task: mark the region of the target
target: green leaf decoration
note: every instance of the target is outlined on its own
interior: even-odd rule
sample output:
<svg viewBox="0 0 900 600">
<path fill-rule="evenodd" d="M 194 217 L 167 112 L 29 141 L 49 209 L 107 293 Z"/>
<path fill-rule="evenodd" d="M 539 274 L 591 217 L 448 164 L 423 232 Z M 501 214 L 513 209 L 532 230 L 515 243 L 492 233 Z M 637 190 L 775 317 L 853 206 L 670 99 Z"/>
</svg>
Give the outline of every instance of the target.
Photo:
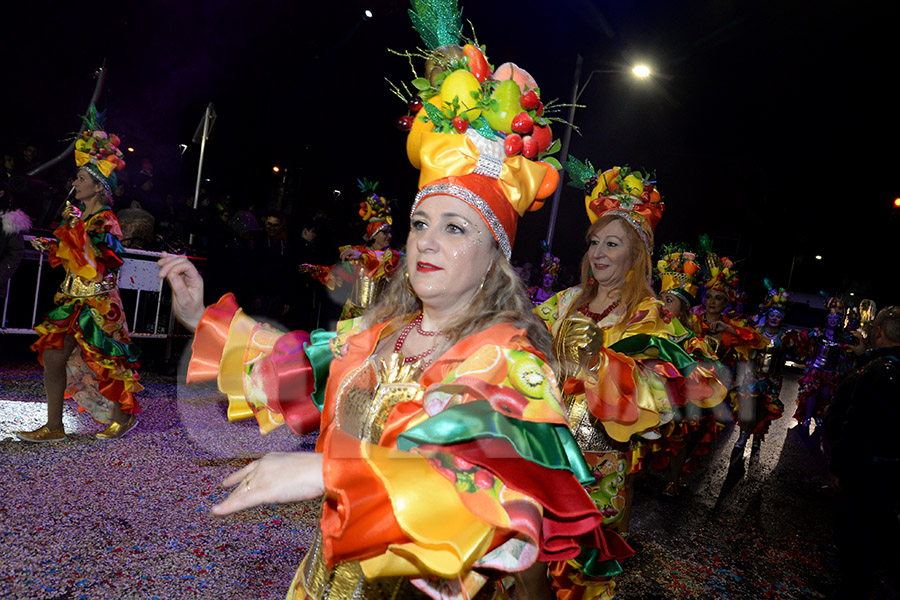
<svg viewBox="0 0 900 600">
<path fill-rule="evenodd" d="M 430 120 L 434 123 L 436 127 L 440 126 L 446 122 L 447 118 L 445 114 L 437 107 L 430 103 L 426 102 L 423 106 Z"/>
<path fill-rule="evenodd" d="M 568 183 L 574 187 L 582 188 L 597 172 L 589 160 L 582 162 L 570 154 L 565 164 L 565 169 L 571 181 Z"/>
<path fill-rule="evenodd" d="M 490 126 L 488 122 L 482 115 L 470 122 L 470 127 L 474 129 L 479 134 L 487 139 L 492 140 L 497 139 L 494 131 Z"/>
<path fill-rule="evenodd" d="M 546 151 L 546 154 L 554 154 L 561 149 L 561 142 L 557 137 L 551 144 Z"/>
<path fill-rule="evenodd" d="M 550 156 L 545 156 L 542 160 L 547 163 L 551 165 L 556 169 L 559 170 L 563 168 L 560 162 L 554 157 Z"/>
<path fill-rule="evenodd" d="M 444 45 L 459 44 L 462 30 L 462 12 L 458 7 L 457 0 L 410 0 L 411 8 L 408 12 L 414 29 L 418 32 L 425 45 L 432 50 Z"/>
<path fill-rule="evenodd" d="M 414 87 L 418 90 L 422 91 L 430 88 L 431 84 L 428 78 L 420 77 L 415 79 L 411 82 Z"/>
</svg>

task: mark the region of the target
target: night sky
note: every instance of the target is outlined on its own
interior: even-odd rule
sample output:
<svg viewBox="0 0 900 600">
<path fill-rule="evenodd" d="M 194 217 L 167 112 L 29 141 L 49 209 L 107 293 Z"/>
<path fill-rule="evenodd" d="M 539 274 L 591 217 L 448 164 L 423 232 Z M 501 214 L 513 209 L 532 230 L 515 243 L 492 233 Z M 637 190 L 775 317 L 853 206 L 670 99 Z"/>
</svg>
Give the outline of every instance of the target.
<svg viewBox="0 0 900 600">
<path fill-rule="evenodd" d="M 737 258 L 750 298 L 761 295 L 763 276 L 785 285 L 794 260 L 793 288 L 799 291 L 850 291 L 887 303 L 898 303 L 896 248 L 900 218 L 890 207 L 900 192 L 897 182 L 896 50 L 894 27 L 897 9 L 884 2 L 766 2 L 650 0 L 623 1 L 459 2 L 493 66 L 511 60 L 536 77 L 544 99 L 570 100 L 577 54 L 583 57 L 581 83 L 595 70 L 573 119 L 582 132 L 572 137 L 570 153 L 605 169 L 618 164 L 655 171 L 668 210 L 657 230 L 657 247 L 677 240 L 695 244 L 699 233 L 710 233 L 719 252 Z M 284 174 L 273 175 L 273 164 L 284 168 L 295 197 L 295 220 L 323 205 L 338 219 L 352 218 L 357 201 L 356 178 L 378 180 L 381 194 L 400 200 L 395 237 L 402 242 L 406 208 L 416 189 L 417 173 L 405 159 L 405 135 L 394 127 L 406 106 L 390 93 L 385 77 L 396 83 L 413 79 L 406 60 L 387 50 L 410 50 L 421 43 L 409 22 L 404 1 L 262 2 L 160 0 L 152 3 L 107 3 L 105 14 L 71 3 L 38 2 L 4 11 L 3 28 L 6 45 L 0 140 L 6 148 L 35 142 L 44 160 L 63 150 L 65 134 L 76 130 L 94 87 L 93 72 L 105 61 L 108 79 L 99 106 L 108 111 L 108 127 L 137 151 L 126 158 L 135 173 L 144 157 L 154 161 L 156 186 L 183 196 L 192 194 L 200 147 L 189 142 L 208 102 L 214 102 L 218 116 L 203 171 L 215 193 L 241 200 L 271 197 Z M 581 192 L 564 186 L 553 247 L 567 265 L 576 263 L 584 249 L 583 233 L 587 225 Z M 550 216 L 549 204 L 521 221 L 514 259 L 537 261 Z M 626 72 L 635 61 L 647 61 L 656 73 L 650 81 L 638 82 Z M 375 13 L 372 20 L 361 19 L 366 7 Z M 335 205 L 332 190 L 344 192 Z M 179 143 L 190 145 L 182 159 Z"/>
</svg>

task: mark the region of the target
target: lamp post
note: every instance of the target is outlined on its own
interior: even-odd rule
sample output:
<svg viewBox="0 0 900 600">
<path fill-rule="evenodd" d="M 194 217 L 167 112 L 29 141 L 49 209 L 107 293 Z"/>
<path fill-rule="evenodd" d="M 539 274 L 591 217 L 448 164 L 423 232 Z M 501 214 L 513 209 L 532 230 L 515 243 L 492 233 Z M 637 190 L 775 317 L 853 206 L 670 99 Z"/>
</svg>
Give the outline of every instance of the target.
<svg viewBox="0 0 900 600">
<path fill-rule="evenodd" d="M 615 73 L 622 73 L 621 69 L 597 69 L 590 72 L 582 85 L 580 80 L 583 63 L 583 59 L 579 52 L 576 57 L 571 99 L 567 116 L 568 125 L 563 136 L 560 155 L 562 164 L 567 160 L 576 107 L 578 101 L 590 82 L 594 74 Z M 557 220 L 560 197 L 566 174 L 564 167 L 560 171 L 560 178 L 559 183 L 553 195 L 550 217 L 546 239 L 548 250 L 552 248 L 553 236 Z M 651 74 L 650 68 L 642 63 L 633 67 L 631 71 L 634 76 L 640 79 L 647 79 Z"/>
</svg>

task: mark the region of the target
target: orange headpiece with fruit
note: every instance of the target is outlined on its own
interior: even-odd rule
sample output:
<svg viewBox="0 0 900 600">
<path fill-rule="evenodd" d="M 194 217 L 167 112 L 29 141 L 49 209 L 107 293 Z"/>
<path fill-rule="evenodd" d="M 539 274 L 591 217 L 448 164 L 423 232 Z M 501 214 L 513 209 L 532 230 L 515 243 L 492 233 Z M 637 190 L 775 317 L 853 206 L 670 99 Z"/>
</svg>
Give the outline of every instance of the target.
<svg viewBox="0 0 900 600">
<path fill-rule="evenodd" d="M 784 315 L 789 299 L 789 294 L 785 288 L 776 288 L 769 279 L 765 278 L 764 281 L 767 291 L 766 297 L 761 307 L 764 312 L 768 312 L 772 310 L 777 310 Z"/>
<path fill-rule="evenodd" d="M 426 197 L 448 194 L 464 201 L 479 212 L 506 257 L 510 257 L 519 217 L 529 210 L 537 210 L 558 186 L 560 163 L 548 155 L 558 150 L 559 142 L 554 142 L 536 84 L 529 74 L 510 62 L 492 70 L 479 46 L 469 43 L 460 47 L 462 24 L 455 0 L 431 0 L 415 2 L 416 11 L 409 11 L 413 24 L 428 47 L 425 76 L 416 78 L 412 83 L 419 93 L 408 103 L 410 114 L 400 118 L 397 125 L 408 131 L 407 154 L 411 163 L 420 170 L 419 189 L 412 210 Z"/>
<path fill-rule="evenodd" d="M 124 169 L 125 162 L 122 158 L 123 154 L 119 149 L 120 139 L 114 134 L 109 134 L 103 130 L 103 114 L 99 114 L 93 104 L 89 108 L 88 115 L 82 117 L 84 127 L 81 136 L 77 139 L 74 152 L 76 165 L 87 171 L 110 192 L 114 191 L 117 185 L 116 171 Z"/>
<path fill-rule="evenodd" d="M 721 257 L 712 250 L 712 242 L 708 235 L 702 234 L 699 240 L 704 263 L 703 284 L 707 290 L 717 290 L 726 294 L 730 302 L 735 302 L 737 295 L 739 280 L 737 272 L 734 268 L 734 263 L 727 257 Z"/>
<path fill-rule="evenodd" d="M 699 289 L 697 285 L 701 269 L 695 254 L 680 246 L 668 246 L 663 248 L 663 256 L 657 263 L 657 271 L 661 280 L 660 292 L 669 292 L 680 298 L 690 307 L 696 300 Z"/>
<path fill-rule="evenodd" d="M 663 214 L 665 207 L 655 182 L 642 173 L 633 171 L 628 167 L 615 167 L 601 173 L 596 171 L 589 161 L 582 162 L 570 156 L 565 166 L 571 180 L 570 185 L 584 189 L 586 210 L 591 223 L 607 214 L 613 214 L 623 219 L 636 230 L 647 252 L 652 255 L 654 242 L 654 231 Z"/>
</svg>

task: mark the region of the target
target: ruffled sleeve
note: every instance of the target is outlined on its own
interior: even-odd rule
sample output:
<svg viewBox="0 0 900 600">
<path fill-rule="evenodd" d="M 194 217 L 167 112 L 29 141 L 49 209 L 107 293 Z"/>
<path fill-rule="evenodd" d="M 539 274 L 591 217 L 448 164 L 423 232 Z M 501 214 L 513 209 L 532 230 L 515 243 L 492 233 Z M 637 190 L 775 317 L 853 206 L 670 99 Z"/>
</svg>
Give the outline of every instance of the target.
<svg viewBox="0 0 900 600">
<path fill-rule="evenodd" d="M 216 380 L 220 391 L 226 394 L 229 400 L 228 417 L 232 421 L 255 417 L 259 424 L 261 433 L 266 433 L 286 423 L 294 433 L 303 434 L 318 427 L 329 366 L 334 354 L 331 344 L 335 334 L 319 330 L 309 333 L 299 331 L 286 333 L 250 319 L 238 306 L 232 294 L 227 294 L 214 305 L 208 307 L 198 325 L 192 346 L 192 356 L 188 370 L 188 383 Z"/>
<path fill-rule="evenodd" d="M 757 331 L 747 325 L 744 321 L 738 319 L 730 320 L 732 319 L 723 318 L 735 331 L 732 333 L 727 331 L 722 333 L 722 342 L 725 347 L 732 349 L 739 361 L 749 360 L 754 350 L 764 348 L 767 343 Z"/>
<path fill-rule="evenodd" d="M 601 421 L 609 436 L 620 442 L 626 442 L 634 435 L 642 434 L 672 420 L 674 416 L 673 408 L 690 403 L 706 409 L 724 401 L 727 390 L 716 373 L 713 365 L 698 361 L 681 345 L 691 334 L 655 299 L 647 298 L 634 311 L 612 326 L 603 328 L 603 345 L 578 378 L 571 378 L 564 382 L 565 392 L 574 394 L 583 393 L 593 416 Z"/>
<path fill-rule="evenodd" d="M 325 454 L 326 501 L 322 516 L 324 546 L 330 564 L 359 558 L 367 577 L 402 575 L 412 577 L 418 588 L 427 589 L 430 577 L 451 578 L 469 589 L 479 581 L 478 570 L 520 571 L 537 560 L 562 560 L 578 556 L 585 547 L 594 548 L 603 560 L 622 559 L 634 553 L 617 534 L 601 530 L 602 517 L 581 484 L 593 480 L 567 425 L 553 374 L 541 355 L 528 345 L 520 331 L 508 326 L 497 326 L 488 330 L 493 339 L 463 340 L 423 374 L 424 395 L 417 406 L 397 407 L 388 419 L 378 445 L 363 442 L 329 426 L 318 446 Z"/>
</svg>

